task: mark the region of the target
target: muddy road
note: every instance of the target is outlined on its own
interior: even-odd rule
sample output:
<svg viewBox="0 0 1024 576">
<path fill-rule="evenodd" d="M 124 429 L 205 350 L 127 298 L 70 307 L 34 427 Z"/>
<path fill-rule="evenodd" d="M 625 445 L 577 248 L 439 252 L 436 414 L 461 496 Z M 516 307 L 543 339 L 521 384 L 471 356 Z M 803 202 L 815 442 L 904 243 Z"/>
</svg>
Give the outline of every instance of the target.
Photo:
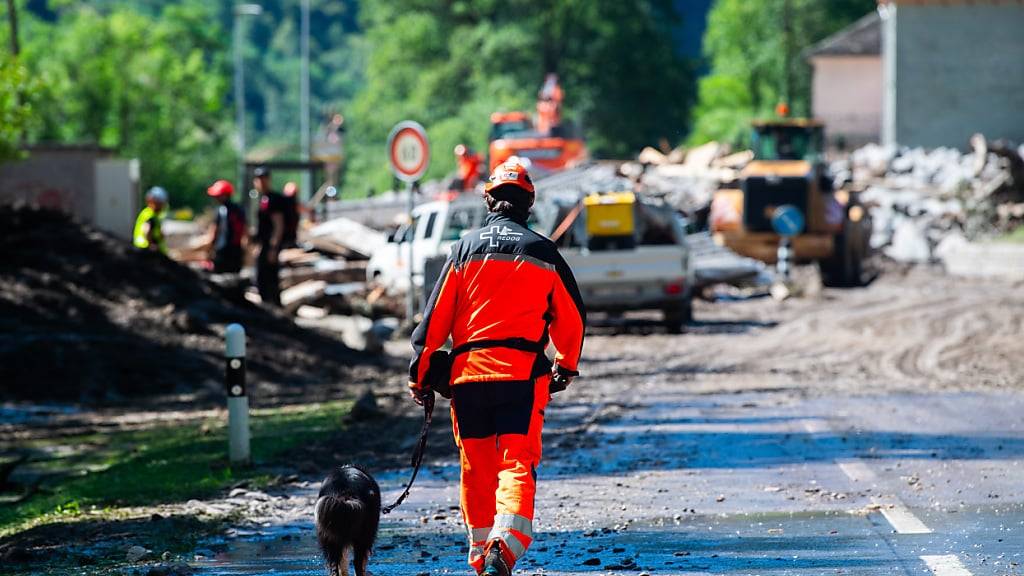
<svg viewBox="0 0 1024 576">
<path fill-rule="evenodd" d="M 548 414 L 534 547 L 516 569 L 522 574 L 857 574 L 1024 575 L 1024 285 L 964 281 L 917 269 L 890 272 L 865 289 L 825 292 L 822 297 L 778 303 L 765 299 L 699 305 L 687 335 L 669 336 L 644 323 L 594 328 L 585 348 L 584 378 L 554 400 Z M 457 462 L 449 455 L 434 459 L 404 507 L 384 520 L 371 570 L 378 575 L 464 574 L 466 546 L 458 513 Z M 236 494 L 253 502 L 254 516 L 227 539 L 211 542 L 189 560 L 202 575 L 322 574 L 311 525 L 316 482 L 309 482 L 283 495 Z M 388 498 L 397 494 L 406 471 L 392 470 L 378 474 Z"/>
</svg>

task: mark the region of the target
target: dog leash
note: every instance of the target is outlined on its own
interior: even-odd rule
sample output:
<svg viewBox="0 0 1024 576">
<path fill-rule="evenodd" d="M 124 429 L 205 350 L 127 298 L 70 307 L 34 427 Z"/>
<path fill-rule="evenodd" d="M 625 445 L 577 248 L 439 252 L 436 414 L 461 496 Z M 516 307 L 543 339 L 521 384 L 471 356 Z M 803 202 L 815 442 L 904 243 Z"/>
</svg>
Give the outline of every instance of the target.
<svg viewBox="0 0 1024 576">
<path fill-rule="evenodd" d="M 381 509 L 382 514 L 389 514 L 403 502 L 407 497 L 416 478 L 421 465 L 426 446 L 435 400 L 435 394 L 431 391 L 423 397 L 424 420 L 417 445 L 412 455 L 411 464 L 413 468 L 412 475 L 403 492 L 393 504 L 392 504 Z"/>
</svg>

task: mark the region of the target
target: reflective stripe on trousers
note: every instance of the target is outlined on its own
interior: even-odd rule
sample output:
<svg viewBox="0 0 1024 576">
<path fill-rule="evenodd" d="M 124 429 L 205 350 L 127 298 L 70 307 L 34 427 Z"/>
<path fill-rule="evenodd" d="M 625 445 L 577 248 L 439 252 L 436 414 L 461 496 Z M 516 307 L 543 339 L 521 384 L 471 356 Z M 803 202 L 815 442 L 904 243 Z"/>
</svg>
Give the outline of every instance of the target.
<svg viewBox="0 0 1024 576">
<path fill-rule="evenodd" d="M 532 540 L 533 533 L 531 519 L 515 514 L 500 514 L 495 517 L 495 525 L 487 537 L 487 541 L 498 539 L 502 540 L 511 554 L 518 560 L 525 554 L 527 547 Z"/>
<path fill-rule="evenodd" d="M 483 567 L 484 555 L 488 542 L 501 540 L 506 563 L 512 566 L 524 555 L 533 538 L 532 520 L 534 515 L 535 484 L 535 470 L 540 461 L 543 411 L 547 403 L 549 378 L 545 377 L 532 384 L 532 396 L 528 388 L 523 402 L 513 402 L 491 406 L 484 403 L 475 406 L 472 391 L 463 384 L 453 387 L 452 417 L 453 429 L 460 452 L 461 476 L 461 509 L 467 527 L 470 547 L 467 562 L 479 572 Z"/>
<path fill-rule="evenodd" d="M 493 527 L 482 527 L 480 528 L 468 528 L 469 543 L 468 562 L 471 566 L 478 564 L 482 566 L 486 543 Z"/>
</svg>

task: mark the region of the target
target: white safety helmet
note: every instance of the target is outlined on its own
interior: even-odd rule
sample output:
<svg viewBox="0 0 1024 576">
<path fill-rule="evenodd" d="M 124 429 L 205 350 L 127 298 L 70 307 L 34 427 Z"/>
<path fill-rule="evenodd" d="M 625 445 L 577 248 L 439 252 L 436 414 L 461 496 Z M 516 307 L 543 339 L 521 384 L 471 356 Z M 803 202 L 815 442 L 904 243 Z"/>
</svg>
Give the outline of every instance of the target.
<svg viewBox="0 0 1024 576">
<path fill-rule="evenodd" d="M 147 192 L 146 197 L 147 200 L 155 201 L 163 204 L 167 204 L 169 199 L 168 193 L 162 187 L 153 187 Z"/>
</svg>

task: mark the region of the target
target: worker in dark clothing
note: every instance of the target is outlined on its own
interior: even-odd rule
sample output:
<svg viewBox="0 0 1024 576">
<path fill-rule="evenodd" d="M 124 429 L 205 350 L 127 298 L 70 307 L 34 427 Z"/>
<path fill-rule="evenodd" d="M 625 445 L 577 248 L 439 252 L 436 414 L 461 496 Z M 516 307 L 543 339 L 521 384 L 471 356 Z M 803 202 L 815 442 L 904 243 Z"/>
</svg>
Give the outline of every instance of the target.
<svg viewBox="0 0 1024 576">
<path fill-rule="evenodd" d="M 516 562 L 522 558 L 532 541 L 537 466 L 540 462 L 543 415 L 551 392 L 566 388 L 576 375 L 583 341 L 585 314 L 580 294 L 571 270 L 551 241 L 529 229 L 526 224 L 534 198 L 534 186 L 524 167 L 513 160 L 497 167 L 484 189 L 489 214 L 482 228 L 468 232 L 455 244 L 426 307 L 423 319 L 412 335 L 414 354 L 410 369 L 410 394 L 420 404 L 433 386 L 450 387 L 453 429 L 461 466 L 461 508 L 469 539 L 468 563 L 483 576 L 509 576 Z M 553 364 L 544 353 L 550 342 L 556 350 Z M 454 346 L 449 354 L 437 354 L 450 338 Z M 437 382 L 437 373 L 444 373 L 448 382 Z M 440 361 L 449 369 L 437 370 Z"/>
<path fill-rule="evenodd" d="M 285 232 L 283 240 L 283 248 L 291 248 L 297 246 L 297 236 L 300 220 L 300 215 L 301 205 L 299 197 L 299 186 L 294 182 L 290 181 L 285 184 L 282 190 L 283 194 L 285 217 Z"/>
<path fill-rule="evenodd" d="M 284 242 L 286 227 L 286 209 L 284 197 L 271 189 L 270 170 L 264 167 L 257 167 L 254 172 L 253 184 L 260 197 L 256 239 L 259 245 L 259 251 L 257 256 L 256 277 L 258 291 L 263 302 L 273 306 L 281 306 L 280 295 L 280 270 L 279 255 Z"/>
<path fill-rule="evenodd" d="M 220 274 L 236 274 L 240 272 L 243 265 L 244 245 L 246 237 L 246 229 L 245 214 L 242 208 L 231 200 L 234 190 L 232 184 L 225 180 L 219 180 L 209 187 L 206 193 L 218 203 L 214 224 L 208 245 L 213 266 L 213 272 Z"/>
</svg>

